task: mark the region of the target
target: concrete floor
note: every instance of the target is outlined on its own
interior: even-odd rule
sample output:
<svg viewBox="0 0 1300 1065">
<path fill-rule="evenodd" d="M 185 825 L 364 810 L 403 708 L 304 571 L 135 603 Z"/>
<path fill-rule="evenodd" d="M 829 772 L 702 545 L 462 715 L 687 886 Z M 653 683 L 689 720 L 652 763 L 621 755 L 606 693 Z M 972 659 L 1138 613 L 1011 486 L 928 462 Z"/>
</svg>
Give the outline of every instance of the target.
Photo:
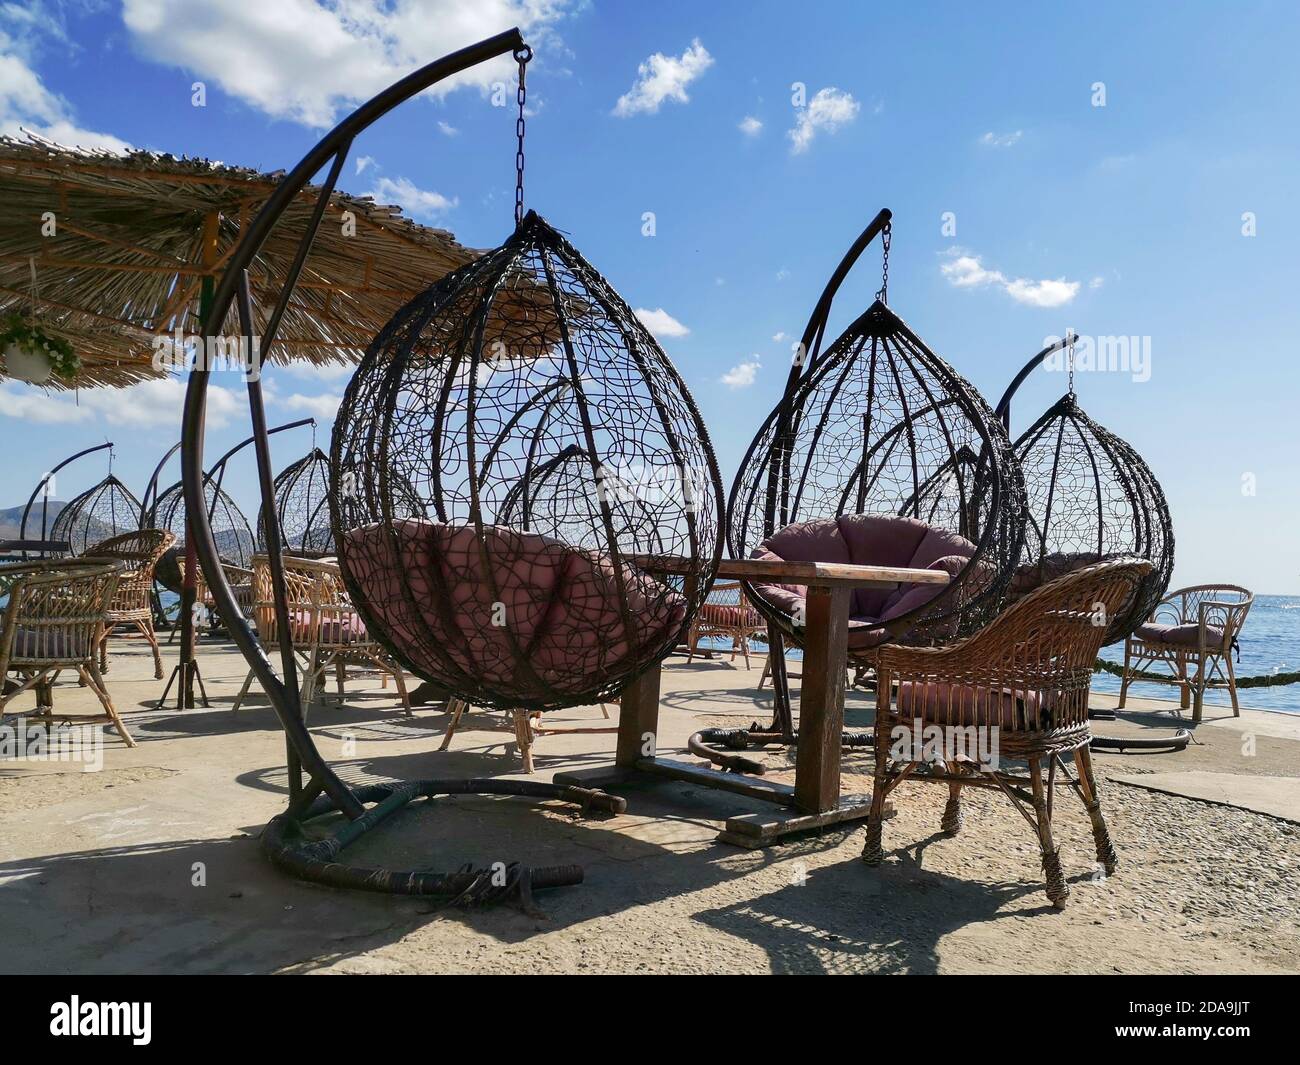
<svg viewBox="0 0 1300 1065">
<path fill-rule="evenodd" d="M 236 716 L 229 709 L 246 669 L 231 645 L 205 639 L 200 657 L 212 707 L 184 712 L 148 709 L 162 692 L 142 643 L 118 639 L 108 684 L 140 746 L 130 750 L 109 732 L 98 773 L 67 762 L 0 761 L 0 972 L 442 972 L 1295 971 L 1300 965 L 1300 916 L 1291 886 L 1300 856 L 1300 717 L 1246 711 L 1239 719 L 1213 715 L 1183 754 L 1099 755 L 1108 814 L 1124 864 L 1120 876 L 1099 884 L 1092 872 L 1087 820 L 1072 799 L 1058 817 L 1074 897 L 1064 914 L 1050 910 L 1041 891 L 1035 841 L 1005 799 L 979 794 L 958 839 L 935 837 L 946 789 L 905 785 L 898 794 L 899 816 L 886 826 L 887 865 L 874 871 L 860 864 L 861 828 L 842 828 L 766 851 L 743 851 L 713 842 L 726 815 L 762 807 L 742 798 L 669 782 L 628 788 L 629 811 L 616 818 L 581 819 L 565 805 L 465 796 L 415 803 L 347 852 L 352 863 L 445 870 L 500 861 L 585 866 L 585 884 L 538 895 L 544 917 L 509 908 L 470 912 L 437 908 L 428 901 L 319 888 L 281 875 L 261 857 L 256 834 L 285 805 L 284 742 L 273 715 L 260 695 Z M 485 729 L 502 715 L 471 711 L 447 753 L 436 752 L 448 717 L 433 707 L 404 718 L 390 692 L 362 679 L 344 704 L 314 706 L 308 723 L 322 752 L 348 781 L 513 774 L 520 768 L 512 734 Z M 702 724 L 742 725 L 771 716 L 770 690 L 757 691 L 759 668 L 671 659 L 665 672 L 660 751 L 672 751 Z M 583 734 L 539 739 L 536 777 L 611 760 L 613 735 Z M 1168 715 L 1138 714 L 1096 730 L 1118 733 L 1174 727 Z M 59 685 L 55 705 L 68 712 L 89 710 L 92 698 L 75 684 Z M 601 725 L 598 707 L 548 715 L 548 725 Z M 864 755 L 846 756 L 845 790 L 870 788 Z M 849 727 L 869 723 L 871 698 L 849 694 Z M 787 756 L 770 752 L 774 779 L 790 779 Z M 1138 700 L 1134 708 L 1153 712 L 1171 705 Z M 31 706 L 25 695 L 9 711 Z"/>
</svg>

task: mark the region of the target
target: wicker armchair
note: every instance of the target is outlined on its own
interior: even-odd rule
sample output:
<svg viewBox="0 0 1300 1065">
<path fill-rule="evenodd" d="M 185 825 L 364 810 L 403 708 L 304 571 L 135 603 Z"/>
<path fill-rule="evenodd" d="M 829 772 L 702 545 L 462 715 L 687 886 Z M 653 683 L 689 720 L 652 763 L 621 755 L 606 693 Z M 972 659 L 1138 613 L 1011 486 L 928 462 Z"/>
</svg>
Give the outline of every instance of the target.
<svg viewBox="0 0 1300 1065">
<path fill-rule="evenodd" d="M 1158 603 L 1150 618 L 1125 641 L 1124 671 L 1118 702 L 1120 708 L 1125 705 L 1132 672 L 1160 662 L 1171 668 L 1168 680 L 1143 679 L 1181 686 L 1181 708 L 1186 710 L 1191 701 L 1194 724 L 1202 720 L 1204 691 L 1216 679 L 1228 687 L 1234 716 L 1240 716 L 1232 652 L 1254 599 L 1253 593 L 1242 587 L 1231 585 L 1199 585 L 1172 592 Z M 1189 676 L 1189 666 L 1195 666 L 1195 673 Z"/>
<path fill-rule="evenodd" d="M 108 560 L 119 564 L 119 578 L 109 610 L 104 635 L 100 645 L 100 672 L 108 672 L 107 641 L 116 626 L 132 625 L 141 632 L 151 647 L 155 664 L 155 679 L 163 679 L 163 670 L 159 645 L 154 628 L 151 595 L 155 568 L 164 553 L 175 541 L 174 534 L 166 530 L 148 529 L 125 533 L 103 540 L 88 548 L 83 557 Z"/>
<path fill-rule="evenodd" d="M 1048 897 L 1056 908 L 1063 907 L 1069 894 L 1052 834 L 1052 795 L 1058 767 L 1082 800 L 1091 820 L 1098 861 L 1110 875 L 1118 863 L 1102 814 L 1090 760 L 1088 708 L 1092 667 L 1110 622 L 1152 567 L 1148 561 L 1121 559 L 1085 567 L 1039 588 L 1012 606 L 975 635 L 944 648 L 881 647 L 878 656 L 878 701 L 875 729 L 875 779 L 863 858 L 870 865 L 883 861 L 882 832 L 885 798 L 903 779 L 947 783 L 950 795 L 942 820 L 942 831 L 955 836 L 961 825 L 961 788 L 977 786 L 1001 790 L 1038 833 Z M 1028 776 L 1014 775 L 1000 767 L 1008 759 L 1027 762 Z M 1062 756 L 1071 754 L 1078 778 L 1068 770 Z"/>
<path fill-rule="evenodd" d="M 698 644 L 702 639 L 720 637 L 732 640 L 731 662 L 735 661 L 737 652 L 743 654 L 746 669 L 750 669 L 749 640 L 753 635 L 762 631 L 766 623 L 746 597 L 740 582 L 720 582 L 714 584 L 691 624 L 687 637 L 688 665 L 697 653 Z"/>
<path fill-rule="evenodd" d="M 129 748 L 136 745 L 107 692 L 96 660 L 118 580 L 118 568 L 115 563 L 88 559 L 68 559 L 0 565 L 0 596 L 8 596 L 0 621 L 0 720 L 11 698 L 35 687 L 39 706 L 34 717 L 54 720 L 47 692 L 63 669 L 75 670 L 83 683 L 95 693 L 104 709 L 104 715 L 58 715 L 60 720 L 107 721 L 113 725 Z M 16 687 L 4 691 L 3 680 L 11 671 L 23 678 Z"/>
<path fill-rule="evenodd" d="M 306 707 L 315 699 L 329 668 L 334 667 L 340 697 L 344 695 L 347 665 L 352 664 L 375 669 L 382 675 L 384 687 L 392 676 L 406 714 L 412 713 L 402 668 L 368 633 L 364 623 L 347 596 L 338 565 L 334 560 L 284 557 L 284 574 L 292 645 L 304 665 L 300 691 L 302 706 Z M 260 639 L 270 654 L 278 651 L 278 630 L 269 561 L 266 555 L 254 555 L 251 586 L 254 617 Z M 231 710 L 238 710 L 255 676 L 250 671 Z"/>
</svg>

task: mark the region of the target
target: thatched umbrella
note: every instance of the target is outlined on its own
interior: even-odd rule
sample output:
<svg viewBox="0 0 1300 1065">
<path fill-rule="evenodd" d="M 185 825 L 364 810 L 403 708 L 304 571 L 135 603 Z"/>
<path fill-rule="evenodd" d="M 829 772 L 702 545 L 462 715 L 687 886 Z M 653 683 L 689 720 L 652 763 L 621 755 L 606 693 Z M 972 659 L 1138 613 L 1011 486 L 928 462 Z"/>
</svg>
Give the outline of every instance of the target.
<svg viewBox="0 0 1300 1065">
<path fill-rule="evenodd" d="M 204 334 L 202 316 L 213 287 L 249 223 L 277 187 L 283 175 L 145 151 L 121 153 L 66 147 L 28 133 L 22 139 L 0 137 L 0 314 L 35 314 L 44 333 L 70 342 L 82 365 L 74 379 L 50 378 L 51 387 L 123 386 L 165 374 L 153 358 L 157 337 Z M 355 362 L 396 310 L 434 281 L 477 257 L 445 231 L 417 225 L 393 207 L 332 191 L 305 265 L 278 328 L 271 361 Z M 319 186 L 301 188 L 250 266 L 249 277 L 255 310 L 252 333 L 259 334 L 288 275 L 319 198 Z M 187 550 L 182 608 L 182 706 L 193 706 L 191 608 L 195 586 L 194 558 Z M 218 332 L 234 337 L 240 334 L 234 309 Z"/>
<path fill-rule="evenodd" d="M 152 364 L 155 337 L 200 333 L 199 301 L 204 281 L 219 277 L 242 232 L 283 175 L 145 151 L 118 153 L 61 146 L 28 133 L 23 139 L 0 137 L 0 314 L 28 313 L 33 305 L 32 262 L 36 273 L 36 308 L 44 332 L 67 339 L 81 359 L 81 370 L 73 382 L 51 377 L 51 386 L 126 385 L 160 375 Z M 450 233 L 411 222 L 398 209 L 335 191 L 277 335 L 271 361 L 354 362 L 397 309 L 429 284 L 479 254 L 458 244 Z M 250 280 L 260 328 L 282 286 L 320 189 L 308 185 L 287 212 L 253 263 Z M 232 312 L 225 332 L 238 334 Z"/>
</svg>

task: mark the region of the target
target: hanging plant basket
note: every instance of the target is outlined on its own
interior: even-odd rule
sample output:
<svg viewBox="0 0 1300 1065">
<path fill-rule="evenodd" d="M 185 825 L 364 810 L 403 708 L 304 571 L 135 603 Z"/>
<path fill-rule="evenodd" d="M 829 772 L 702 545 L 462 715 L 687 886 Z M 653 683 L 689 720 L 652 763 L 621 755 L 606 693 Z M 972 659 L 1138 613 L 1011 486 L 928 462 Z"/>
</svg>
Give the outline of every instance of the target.
<svg viewBox="0 0 1300 1065">
<path fill-rule="evenodd" d="M 0 349 L 4 354 L 6 372 L 13 378 L 33 384 L 44 384 L 53 374 L 68 381 L 74 378 L 80 368 L 80 360 L 66 339 L 45 333 L 39 326 L 29 324 L 21 316 L 13 315 L 8 318 L 0 335 Z"/>
</svg>

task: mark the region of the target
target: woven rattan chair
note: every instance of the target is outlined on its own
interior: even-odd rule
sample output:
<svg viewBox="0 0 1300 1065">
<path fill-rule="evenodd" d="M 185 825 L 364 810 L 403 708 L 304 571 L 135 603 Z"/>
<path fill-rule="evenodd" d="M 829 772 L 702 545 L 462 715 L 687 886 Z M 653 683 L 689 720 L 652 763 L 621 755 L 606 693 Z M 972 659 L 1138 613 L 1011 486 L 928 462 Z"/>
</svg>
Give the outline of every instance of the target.
<svg viewBox="0 0 1300 1065">
<path fill-rule="evenodd" d="M 47 691 L 63 670 L 75 670 L 83 683 L 95 693 L 104 709 L 104 715 L 57 715 L 59 720 L 106 721 L 114 725 L 129 748 L 137 745 L 120 717 L 103 682 L 97 659 L 118 579 L 118 564 L 86 558 L 22 563 L 0 566 L 0 596 L 8 596 L 0 621 L 0 720 L 10 699 L 35 687 L 38 704 L 35 718 L 55 719 Z M 2 681 L 12 671 L 22 678 L 18 685 L 5 692 Z"/>
<path fill-rule="evenodd" d="M 164 553 L 175 541 L 175 535 L 165 530 L 148 529 L 125 533 L 100 541 L 87 549 L 84 556 L 116 562 L 119 566 L 119 578 L 110 608 L 104 635 L 100 645 L 100 671 L 105 674 L 109 669 L 107 649 L 109 637 L 117 626 L 132 625 L 142 634 L 151 647 L 155 664 L 155 679 L 162 679 L 164 675 L 159 644 L 154 629 L 151 596 L 155 567 Z"/>
<path fill-rule="evenodd" d="M 709 638 L 730 639 L 732 643 L 731 662 L 735 661 L 737 653 L 743 654 L 746 669 L 750 669 L 749 640 L 764 629 L 766 622 L 746 597 L 740 582 L 719 582 L 714 584 L 691 624 L 687 638 L 687 663 L 692 661 L 701 640 Z"/>
<path fill-rule="evenodd" d="M 1038 834 L 1048 898 L 1060 908 L 1069 896 L 1052 832 L 1052 796 L 1058 768 L 1081 798 L 1091 819 L 1098 862 L 1111 874 L 1118 862 L 1103 818 L 1089 754 L 1088 705 L 1093 664 L 1110 622 L 1152 567 L 1147 561 L 1122 559 L 1082 568 L 1030 593 L 973 636 L 944 648 L 882 647 L 878 655 L 878 701 L 875 730 L 875 780 L 863 859 L 870 865 L 883 861 L 882 836 L 885 797 L 904 779 L 930 780 L 950 787 L 941 829 L 954 836 L 961 825 L 960 790 L 976 785 L 1003 791 Z M 1028 776 L 1010 773 L 1002 767 L 1008 759 L 1027 762 Z M 1077 777 L 1065 766 L 1064 755 L 1072 755 Z"/>
<path fill-rule="evenodd" d="M 344 696 L 347 666 L 354 665 L 379 671 L 385 687 L 392 676 L 406 714 L 413 714 L 402 669 L 372 637 L 347 596 L 337 563 L 329 559 L 314 560 L 285 556 L 284 569 L 287 604 L 293 647 L 302 661 L 301 700 L 305 708 L 315 699 L 331 666 L 336 675 L 339 697 Z M 269 562 L 266 555 L 254 555 L 251 586 L 254 618 L 263 646 L 272 654 L 278 652 L 278 630 Z M 251 669 L 231 710 L 238 710 L 255 677 Z"/>
<path fill-rule="evenodd" d="M 1240 715 L 1232 653 L 1255 596 L 1247 589 L 1232 585 L 1200 585 L 1177 590 L 1160 601 L 1147 622 L 1125 641 L 1124 671 L 1117 707 L 1125 707 L 1131 673 L 1161 662 L 1172 670 L 1168 679 L 1142 678 L 1153 682 L 1180 685 L 1182 710 L 1191 703 L 1194 724 L 1202 721 L 1203 697 L 1207 686 L 1217 681 L 1228 688 L 1235 717 Z"/>
</svg>

